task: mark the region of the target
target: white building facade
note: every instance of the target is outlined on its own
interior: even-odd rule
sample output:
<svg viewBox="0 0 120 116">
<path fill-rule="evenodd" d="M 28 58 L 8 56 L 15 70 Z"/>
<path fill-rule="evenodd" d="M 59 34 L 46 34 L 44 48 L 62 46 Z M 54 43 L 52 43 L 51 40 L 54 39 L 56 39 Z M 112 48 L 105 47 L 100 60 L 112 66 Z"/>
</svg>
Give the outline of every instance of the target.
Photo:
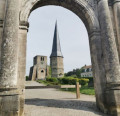
<svg viewBox="0 0 120 116">
<path fill-rule="evenodd" d="M 89 66 L 85 65 L 82 69 L 81 77 L 93 77 L 92 66 L 90 64 Z"/>
</svg>

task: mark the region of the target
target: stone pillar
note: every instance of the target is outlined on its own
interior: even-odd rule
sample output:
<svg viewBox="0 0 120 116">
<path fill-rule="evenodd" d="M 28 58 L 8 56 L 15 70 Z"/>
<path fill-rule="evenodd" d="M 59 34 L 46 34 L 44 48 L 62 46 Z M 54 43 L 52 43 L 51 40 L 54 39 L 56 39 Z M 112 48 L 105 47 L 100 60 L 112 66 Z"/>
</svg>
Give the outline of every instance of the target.
<svg viewBox="0 0 120 116">
<path fill-rule="evenodd" d="M 16 87 L 17 85 L 17 56 L 18 48 L 17 50 L 18 46 L 18 34 L 19 18 L 19 10 L 16 9 L 19 9 L 19 1 L 13 0 L 7 0 L 6 9 L 6 14 L 4 22 L 3 32 L 2 49 L 1 47 L 2 51 L 1 64 L 0 81 L 1 79 L 0 84 L 0 86 L 3 87 Z"/>
<path fill-rule="evenodd" d="M 0 67 L 1 65 L 1 47 L 2 41 L 3 27 L 3 22 L 4 18 L 5 6 L 5 0 L 0 0 Z"/>
<path fill-rule="evenodd" d="M 24 25 L 22 24 L 20 24 L 19 35 L 19 43 L 18 48 L 19 46 L 19 50 L 18 54 L 19 52 L 18 57 L 18 85 L 20 88 L 24 88 L 25 86 L 25 82 L 26 68 L 26 48 L 27 44 L 26 46 L 27 41 L 27 37 L 28 27 L 28 23 Z"/>
<path fill-rule="evenodd" d="M 115 116 L 117 116 L 120 112 L 120 104 L 119 100 L 120 96 L 120 70 L 119 59 L 116 45 L 114 33 L 112 25 L 111 16 L 110 18 L 110 13 L 108 5 L 108 0 L 98 0 L 98 11 L 101 30 L 101 34 L 102 46 L 103 50 L 104 64 L 106 76 L 106 89 L 104 95 L 105 93 L 105 100 L 106 104 L 107 112 Z"/>
<path fill-rule="evenodd" d="M 106 82 L 105 75 L 104 65 L 103 58 L 103 53 L 101 43 L 101 39 L 100 30 L 98 29 L 93 29 L 89 34 L 90 51 L 91 53 L 92 66 L 94 81 L 94 85 L 96 100 L 96 104 L 99 109 L 101 109 L 101 111 L 106 112 L 105 103 L 105 99 L 104 94 Z"/>
<path fill-rule="evenodd" d="M 120 61 L 120 0 L 113 0 L 113 9 L 115 21 L 116 26 L 117 38 L 116 37 L 118 49 L 119 59 Z"/>
<path fill-rule="evenodd" d="M 19 95 L 20 93 L 18 89 L 17 88 L 17 72 L 18 54 L 17 56 L 18 50 L 18 38 L 19 20 L 19 0 L 6 0 L 6 7 L 5 16 L 3 24 L 3 29 L 2 44 L 1 51 L 2 51 L 1 55 L 1 59 L 0 76 L 0 116 L 18 116 L 19 114 Z"/>
<path fill-rule="evenodd" d="M 0 68 L 1 66 L 1 49 L 2 39 L 3 27 L 3 21 L 1 19 L 0 24 Z"/>
<path fill-rule="evenodd" d="M 24 110 L 25 96 L 24 97 L 25 91 L 25 78 L 26 74 L 25 76 L 26 72 L 26 48 L 27 34 L 27 30 L 28 30 L 26 25 L 24 25 L 20 24 L 19 35 L 19 43 L 18 48 L 19 46 L 18 59 L 18 87 L 22 92 L 22 94 L 20 96 L 20 114 L 18 115 L 23 116 L 24 116 Z"/>
</svg>

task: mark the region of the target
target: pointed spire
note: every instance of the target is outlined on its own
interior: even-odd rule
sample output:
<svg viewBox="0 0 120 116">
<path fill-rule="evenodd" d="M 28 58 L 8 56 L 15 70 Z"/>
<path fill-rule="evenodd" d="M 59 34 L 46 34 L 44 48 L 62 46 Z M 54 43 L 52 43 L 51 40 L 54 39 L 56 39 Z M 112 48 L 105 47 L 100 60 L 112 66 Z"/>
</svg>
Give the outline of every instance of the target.
<svg viewBox="0 0 120 116">
<path fill-rule="evenodd" d="M 50 57 L 63 57 L 61 50 L 60 42 L 59 37 L 57 25 L 57 21 L 56 20 L 55 28 L 53 41 L 52 52 Z"/>
</svg>

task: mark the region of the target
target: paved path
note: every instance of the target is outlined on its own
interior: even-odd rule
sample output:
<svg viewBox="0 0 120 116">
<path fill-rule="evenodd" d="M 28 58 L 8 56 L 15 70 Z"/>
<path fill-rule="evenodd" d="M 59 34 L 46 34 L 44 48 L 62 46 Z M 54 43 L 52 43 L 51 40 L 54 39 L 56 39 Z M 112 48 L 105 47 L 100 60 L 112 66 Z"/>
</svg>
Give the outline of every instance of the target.
<svg viewBox="0 0 120 116">
<path fill-rule="evenodd" d="M 26 91 L 26 95 L 25 112 L 25 116 L 107 116 L 102 113 L 99 112 L 96 107 L 95 102 L 95 98 L 94 96 L 84 95 L 82 94 L 80 99 L 78 100 L 75 99 L 76 96 L 75 93 L 66 92 L 60 91 L 56 89 L 27 89 Z M 31 86 L 29 85 L 34 86 L 34 85 L 36 86 L 38 85 L 39 87 L 39 84 L 35 82 L 27 82 L 26 85 Z"/>
</svg>

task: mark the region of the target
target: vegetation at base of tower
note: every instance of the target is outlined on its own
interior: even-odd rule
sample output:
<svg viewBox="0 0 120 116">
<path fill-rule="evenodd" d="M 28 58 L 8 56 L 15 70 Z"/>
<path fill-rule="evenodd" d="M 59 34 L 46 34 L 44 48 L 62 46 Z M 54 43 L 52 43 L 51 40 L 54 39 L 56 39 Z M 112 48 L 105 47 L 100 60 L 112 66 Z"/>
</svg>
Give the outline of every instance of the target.
<svg viewBox="0 0 120 116">
<path fill-rule="evenodd" d="M 76 82 L 78 82 L 82 85 L 80 89 L 80 93 L 90 95 L 95 95 L 94 87 L 89 87 L 88 85 L 89 79 L 83 78 L 79 78 L 69 77 L 57 78 L 53 77 L 50 77 L 46 78 L 46 80 L 37 80 L 37 82 L 42 83 L 46 85 L 73 85 L 74 84 L 75 86 Z M 76 89 L 74 88 L 71 88 L 67 89 L 60 89 L 63 91 L 76 92 Z"/>
<path fill-rule="evenodd" d="M 59 85 L 59 82 L 57 78 L 52 78 L 48 77 L 50 78 L 46 78 L 46 81 L 50 83 L 47 85 Z"/>
<path fill-rule="evenodd" d="M 82 85 L 88 85 L 89 79 L 84 78 L 80 78 L 79 80 L 79 78 L 69 77 L 58 78 L 52 77 L 48 77 L 50 78 L 46 78 L 46 80 L 38 80 L 38 82 L 42 82 L 48 85 L 75 85 L 76 83 L 77 82 L 78 82 Z"/>
</svg>

